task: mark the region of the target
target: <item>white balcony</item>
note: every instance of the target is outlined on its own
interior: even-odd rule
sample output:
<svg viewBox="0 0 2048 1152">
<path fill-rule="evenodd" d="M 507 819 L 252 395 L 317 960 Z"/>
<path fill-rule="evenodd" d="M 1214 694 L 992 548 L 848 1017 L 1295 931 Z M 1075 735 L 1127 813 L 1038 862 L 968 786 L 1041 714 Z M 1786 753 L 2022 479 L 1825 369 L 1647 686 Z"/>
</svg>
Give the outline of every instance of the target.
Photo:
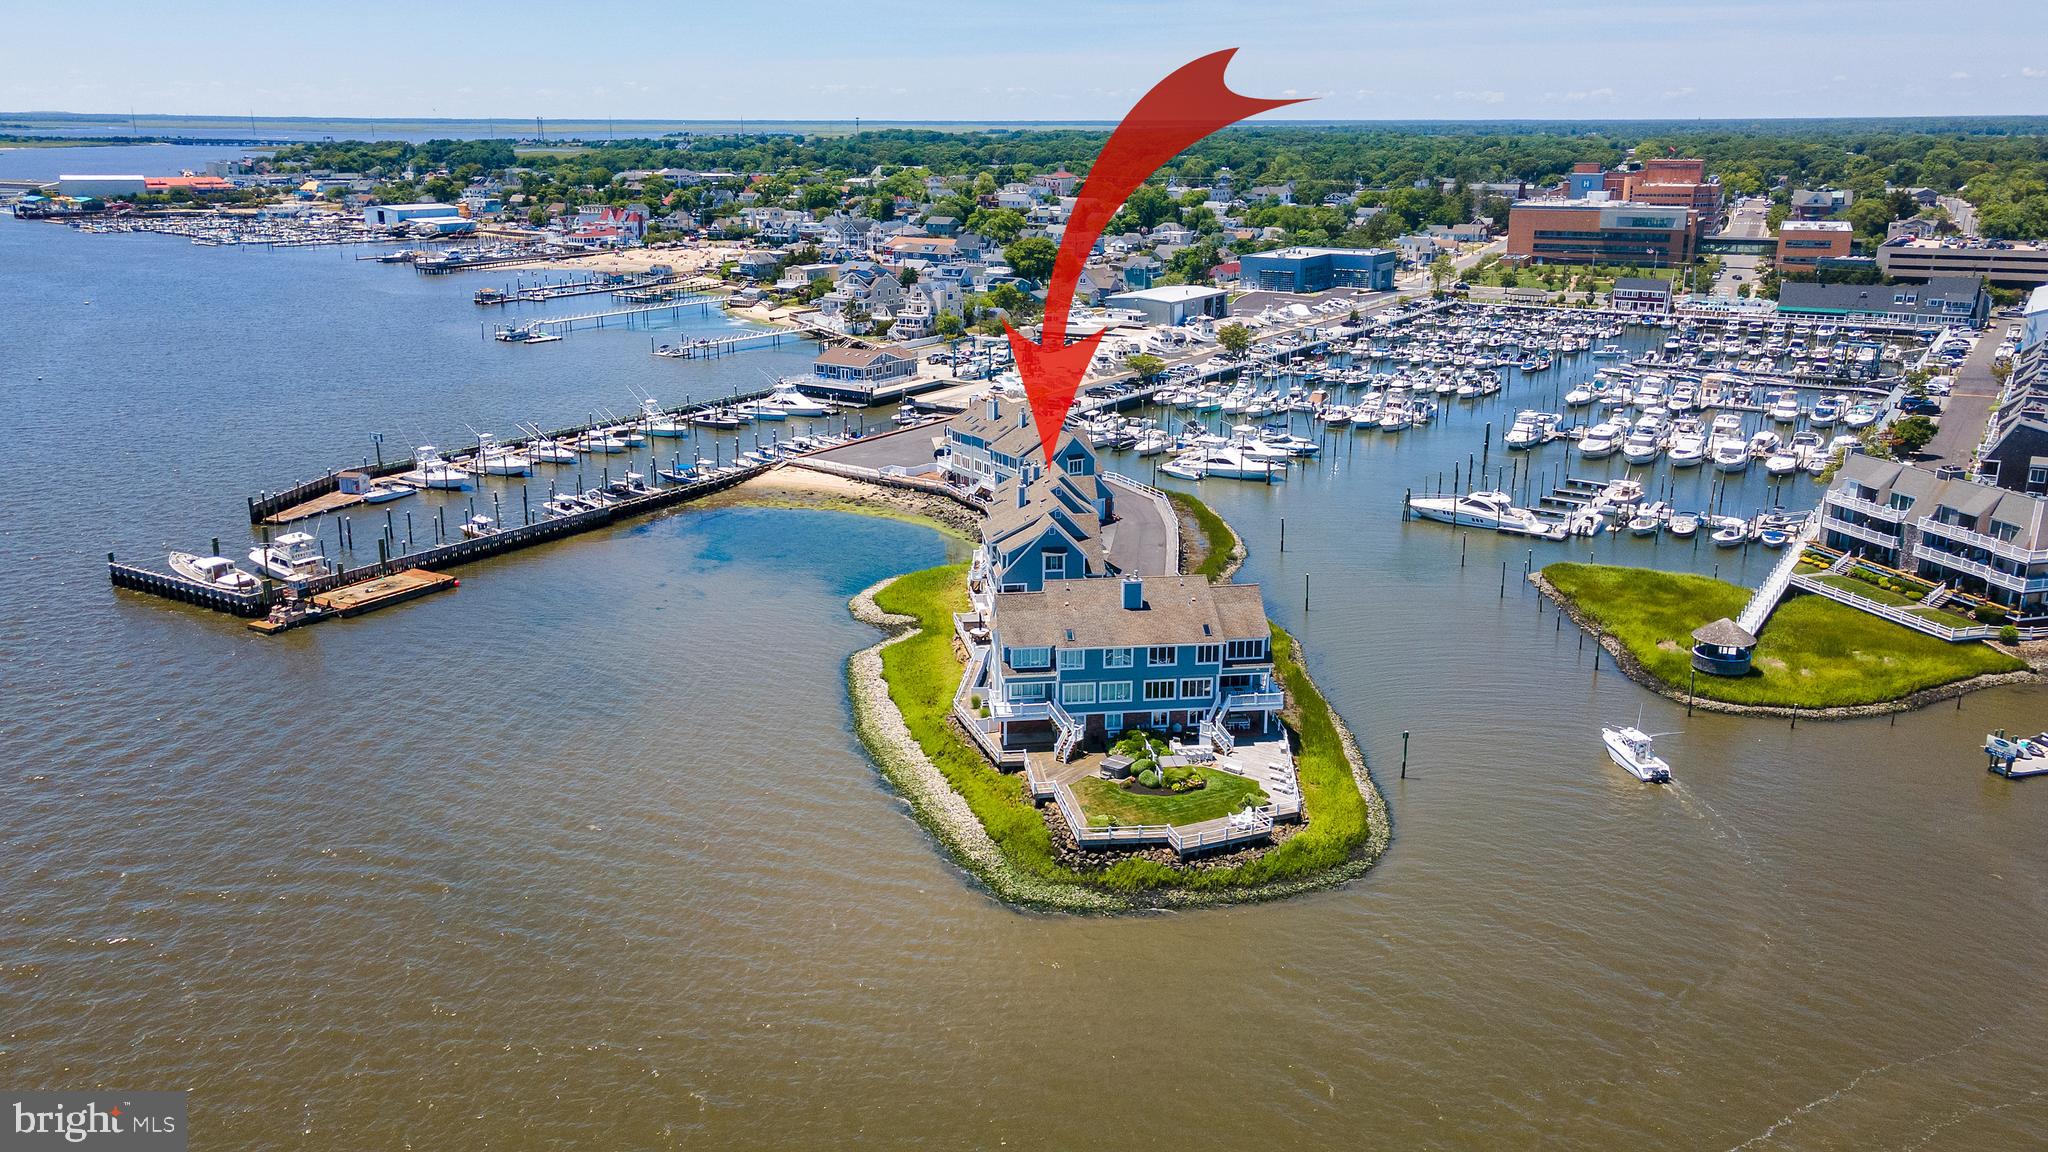
<svg viewBox="0 0 2048 1152">
<path fill-rule="evenodd" d="M 997 700 L 990 704 L 992 718 L 1006 722 L 1038 720 L 1046 720 L 1052 717 L 1051 704 L 1047 701 L 1019 701 Z"/>
<path fill-rule="evenodd" d="M 1282 691 L 1274 689 L 1246 692 L 1231 692 L 1223 698 L 1221 712 L 1277 712 L 1285 707 L 1285 697 Z"/>
<path fill-rule="evenodd" d="M 1828 504 L 1860 512 L 1869 516 L 1896 524 L 1905 518 L 1907 511 L 1854 496 L 1838 489 L 1829 489 L 1825 494 L 1825 499 Z"/>
<path fill-rule="evenodd" d="M 1885 533 L 1869 526 L 1856 524 L 1833 516 L 1823 518 L 1822 527 L 1824 531 L 1836 531 L 1865 541 L 1886 549 L 1898 549 L 1903 545 L 1898 535 Z"/>
<path fill-rule="evenodd" d="M 1996 555 L 2022 563 L 2034 563 L 2048 561 L 2048 549 L 2030 550 L 2014 543 L 1961 526 L 1924 518 L 1915 525 L 1924 534 L 1932 534 L 1972 546 L 1986 549 Z"/>
<path fill-rule="evenodd" d="M 1915 546 L 1912 552 L 1916 558 L 1928 561 L 1949 571 L 1973 575 L 1995 586 L 2022 593 L 2043 592 L 2048 590 L 2048 577 L 2028 578 L 1982 563 L 1941 551 L 1922 543 Z"/>
</svg>

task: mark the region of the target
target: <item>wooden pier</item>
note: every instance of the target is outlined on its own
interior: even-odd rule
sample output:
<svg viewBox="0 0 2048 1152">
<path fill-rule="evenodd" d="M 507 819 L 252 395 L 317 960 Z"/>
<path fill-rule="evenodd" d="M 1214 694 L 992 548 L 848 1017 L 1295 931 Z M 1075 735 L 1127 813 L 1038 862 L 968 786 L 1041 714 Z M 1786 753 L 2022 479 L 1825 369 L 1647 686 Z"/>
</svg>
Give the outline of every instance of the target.
<svg viewBox="0 0 2048 1152">
<path fill-rule="evenodd" d="M 629 326 L 642 317 L 679 315 L 690 309 L 708 311 L 711 306 L 723 303 L 721 297 L 702 296 L 694 298 L 553 318 L 538 318 L 528 322 L 533 328 L 559 336 L 581 329 L 602 328 L 618 324 Z M 481 329 L 486 337 L 492 337 L 497 329 L 486 323 Z"/>
<path fill-rule="evenodd" d="M 610 294 L 621 299 L 634 290 L 657 288 L 671 282 L 672 276 L 638 278 L 618 275 L 595 274 L 585 279 L 552 284 L 538 284 L 500 289 L 482 289 L 472 298 L 478 306 L 490 307 L 522 302 L 543 302 L 548 300 L 587 295 Z"/>
<path fill-rule="evenodd" d="M 247 499 L 251 525 L 278 525 L 306 519 L 361 502 L 358 498 L 345 497 L 339 491 L 342 472 L 357 471 L 379 480 L 415 470 L 417 463 L 412 457 L 390 462 L 379 461 L 357 467 L 336 469 L 276 492 L 265 492 Z M 765 397 L 772 390 L 764 388 L 747 391 L 736 391 L 725 396 L 664 410 L 666 415 L 687 421 L 691 416 Z M 642 417 L 637 413 L 626 417 L 598 421 L 545 432 L 540 437 L 560 441 L 571 441 L 594 429 L 637 423 Z M 537 438 L 524 434 L 495 442 L 500 450 L 515 451 Z M 444 459 L 460 468 L 475 455 L 474 447 L 449 453 Z"/>
<path fill-rule="evenodd" d="M 439 534 L 445 542 L 411 550 L 393 536 L 381 534 L 377 539 L 378 561 L 311 580 L 293 589 L 267 577 L 254 592 L 235 592 L 134 565 L 121 563 L 110 553 L 107 560 L 112 585 L 246 618 L 263 618 L 282 605 L 279 624 L 260 630 L 272 632 L 330 617 L 353 615 L 423 595 L 442 587 L 417 576 L 364 589 L 408 570 L 431 574 L 466 563 L 582 533 L 694 500 L 753 478 L 778 465 L 773 463 L 723 469 L 703 479 L 652 488 L 623 496 L 613 503 L 570 515 L 549 515 L 478 537 L 449 539 L 444 525 Z"/>
</svg>

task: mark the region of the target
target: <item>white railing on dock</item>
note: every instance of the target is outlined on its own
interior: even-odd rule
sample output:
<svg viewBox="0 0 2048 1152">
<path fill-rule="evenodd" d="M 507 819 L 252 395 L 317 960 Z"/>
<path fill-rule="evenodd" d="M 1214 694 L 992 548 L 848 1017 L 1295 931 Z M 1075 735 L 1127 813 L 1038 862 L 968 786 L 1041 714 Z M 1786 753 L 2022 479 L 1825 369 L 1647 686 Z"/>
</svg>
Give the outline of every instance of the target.
<svg viewBox="0 0 2048 1152">
<path fill-rule="evenodd" d="M 1738 626 L 1753 636 L 1759 632 L 1790 584 L 1807 546 L 1818 535 L 1820 520 L 1814 516 L 1801 530 L 1794 539 L 1786 544 L 1784 553 L 1764 582 L 1758 588 L 1735 621 Z"/>
</svg>

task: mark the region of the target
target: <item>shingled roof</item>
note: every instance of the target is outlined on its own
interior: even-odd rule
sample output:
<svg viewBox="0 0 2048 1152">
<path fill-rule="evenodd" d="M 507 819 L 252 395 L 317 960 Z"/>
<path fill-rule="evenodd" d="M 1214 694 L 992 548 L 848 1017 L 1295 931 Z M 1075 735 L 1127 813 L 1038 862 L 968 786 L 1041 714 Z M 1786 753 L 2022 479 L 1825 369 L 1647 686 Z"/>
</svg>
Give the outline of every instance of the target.
<svg viewBox="0 0 2048 1152">
<path fill-rule="evenodd" d="M 1758 639 L 1743 629 L 1731 619 L 1721 618 L 1698 628 L 1691 635 L 1696 642 L 1712 646 L 1751 649 L 1757 645 Z"/>
<path fill-rule="evenodd" d="M 1072 579 L 1047 581 L 1043 592 L 999 593 L 995 598 L 994 619 L 1005 646 L 1069 648 L 1118 647 L 1215 643 L 1267 637 L 1269 629 L 1257 585 L 1212 584 L 1202 577 L 1143 577 L 1143 606 L 1136 610 L 1123 608 L 1123 579 Z"/>
</svg>

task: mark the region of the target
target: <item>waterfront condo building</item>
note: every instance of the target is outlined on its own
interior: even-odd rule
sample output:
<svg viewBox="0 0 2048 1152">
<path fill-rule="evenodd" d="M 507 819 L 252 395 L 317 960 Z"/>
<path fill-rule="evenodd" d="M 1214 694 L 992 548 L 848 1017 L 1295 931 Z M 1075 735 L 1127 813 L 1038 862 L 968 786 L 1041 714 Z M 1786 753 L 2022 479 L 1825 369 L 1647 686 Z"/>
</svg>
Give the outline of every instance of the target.
<svg viewBox="0 0 2048 1152">
<path fill-rule="evenodd" d="M 1780 227 L 1774 259 L 1780 273 L 1814 272 L 1820 260 L 1846 258 L 1852 254 L 1854 231 L 1849 222 L 1828 220 L 1806 221 L 1785 220 Z"/>
<path fill-rule="evenodd" d="M 982 526 L 982 541 L 970 578 L 971 588 L 1004 592 L 1039 591 L 1048 581 L 1100 577 L 1116 571 L 1106 558 L 1101 510 L 1107 506 L 1110 490 L 1098 475 L 1071 475 L 1059 470 L 1041 473 L 1027 467 L 1025 476 L 1008 480 L 998 488 Z"/>
<path fill-rule="evenodd" d="M 1851 322 L 1883 322 L 1935 327 L 1954 325 L 1982 326 L 1989 314 L 1990 298 L 1980 277 L 1948 277 L 1921 284 L 1868 285 L 1789 281 L 1781 284 L 1777 312 L 1779 316 L 1841 320 Z"/>
<path fill-rule="evenodd" d="M 1853 453 L 1845 459 L 1822 501 L 1822 544 L 2005 605 L 2024 621 L 2048 616 L 2048 499 L 1962 478 L 1946 479 L 1927 469 Z"/>
<path fill-rule="evenodd" d="M 957 483 L 982 493 L 993 493 L 1005 483 L 1023 477 L 1029 482 L 1043 467 L 1043 449 L 1027 403 L 993 396 L 946 423 L 940 444 L 944 471 Z M 1094 451 L 1083 441 L 1064 431 L 1054 447 L 1052 469 L 1071 477 L 1088 479 L 1094 488 L 1098 514 L 1108 520 L 1113 514 L 1109 489 L 1102 483 Z"/>
<path fill-rule="evenodd" d="M 984 731 L 1005 750 L 1104 738 L 1133 726 L 1165 732 L 1225 730 L 1271 732 L 1285 700 L 1274 677 L 1269 630 L 1258 585 L 1212 584 L 1200 576 L 1124 577 L 1112 579 L 1047 581 L 1041 591 L 996 594 L 989 618 L 990 653 L 982 685 L 990 711 Z"/>
<path fill-rule="evenodd" d="M 1518 202 L 1511 208 L 1506 255 L 1546 264 L 1601 264 L 1669 266 L 1692 262 L 1697 215 L 1691 208 L 1662 206 L 1625 201 L 1584 199 L 1580 200 L 1534 200 Z"/>
</svg>

